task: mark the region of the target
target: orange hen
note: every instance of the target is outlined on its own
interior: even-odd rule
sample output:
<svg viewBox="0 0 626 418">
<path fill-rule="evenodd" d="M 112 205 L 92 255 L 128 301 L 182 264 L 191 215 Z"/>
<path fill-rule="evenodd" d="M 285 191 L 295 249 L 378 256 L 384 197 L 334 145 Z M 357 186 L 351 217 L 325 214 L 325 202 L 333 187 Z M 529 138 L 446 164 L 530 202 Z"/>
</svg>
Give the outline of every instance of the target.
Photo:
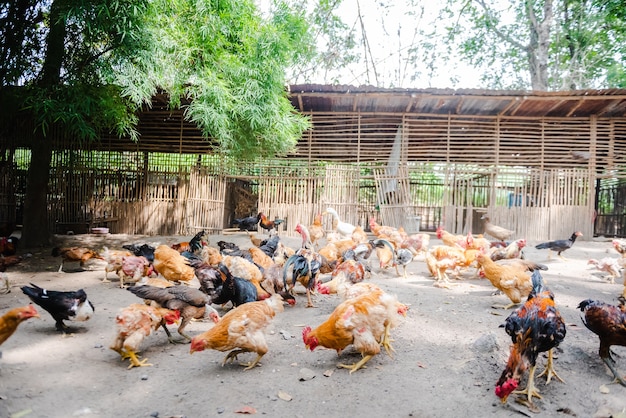
<svg viewBox="0 0 626 418">
<path fill-rule="evenodd" d="M 0 345 L 4 343 L 16 330 L 20 323 L 30 318 L 39 316 L 37 311 L 33 305 L 28 305 L 23 307 L 13 308 L 0 317 Z"/>
<path fill-rule="evenodd" d="M 234 361 L 240 353 L 257 352 L 257 356 L 253 361 L 246 363 L 240 363 L 248 370 L 254 368 L 268 351 L 267 343 L 264 335 L 267 327 L 271 322 L 275 314 L 284 310 L 282 297 L 276 294 L 271 297 L 262 301 L 245 303 L 233 309 L 227 313 L 209 330 L 193 338 L 191 342 L 190 353 L 210 349 L 224 352 L 230 351 L 223 360 L 222 365 L 229 361 Z"/>
</svg>

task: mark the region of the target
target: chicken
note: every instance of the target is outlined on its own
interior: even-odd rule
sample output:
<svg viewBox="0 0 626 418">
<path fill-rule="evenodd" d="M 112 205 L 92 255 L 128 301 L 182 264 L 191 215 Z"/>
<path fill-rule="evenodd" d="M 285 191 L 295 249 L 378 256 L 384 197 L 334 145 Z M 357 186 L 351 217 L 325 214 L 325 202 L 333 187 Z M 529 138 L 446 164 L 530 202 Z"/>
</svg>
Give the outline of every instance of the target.
<svg viewBox="0 0 626 418">
<path fill-rule="evenodd" d="M 318 212 L 315 216 L 312 224 L 308 226 L 310 237 L 311 242 L 315 250 L 319 249 L 319 242 L 325 235 L 325 231 L 322 222 L 322 214 Z"/>
<path fill-rule="evenodd" d="M 311 249 L 312 245 L 310 241 L 308 230 L 305 226 L 297 223 L 296 231 L 300 233 L 303 241 L 302 246 L 296 253 L 288 258 L 283 267 L 283 283 L 285 291 L 293 295 L 293 290 L 297 281 L 305 287 L 307 296 L 307 307 L 315 307 L 312 302 L 311 295 L 312 291 L 316 288 L 316 283 L 323 261 L 323 257 Z"/>
<path fill-rule="evenodd" d="M 615 239 L 611 242 L 614 248 L 622 257 L 622 258 L 626 258 L 626 240 L 621 240 Z"/>
<path fill-rule="evenodd" d="M 0 255 L 5 256 L 11 256 L 16 254 L 19 242 L 19 238 L 14 236 L 10 236 L 8 237 L 0 237 Z"/>
<path fill-rule="evenodd" d="M 153 366 L 147 362 L 147 357 L 140 361 L 137 355 L 141 344 L 146 337 L 161 326 L 166 329 L 166 325 L 171 325 L 179 320 L 179 312 L 174 310 L 141 304 L 133 304 L 120 310 L 115 319 L 117 331 L 116 337 L 110 348 L 121 355 L 122 360 L 128 358 L 130 363 L 127 368 L 138 367 Z"/>
<path fill-rule="evenodd" d="M 64 323 L 63 320 L 80 321 L 88 321 L 93 315 L 95 310 L 94 306 L 88 298 L 86 292 L 82 289 L 75 291 L 60 291 L 48 290 L 31 283 L 31 287 L 22 285 L 21 289 L 33 302 L 41 307 L 49 313 L 55 321 L 56 330 L 65 332 L 68 328 Z"/>
<path fill-rule="evenodd" d="M 152 275 L 154 268 L 144 256 L 136 256 L 132 255 L 128 256 L 122 257 L 121 263 L 121 267 L 117 272 L 120 279 L 120 288 L 124 288 L 126 287 L 125 283 L 137 283 L 144 277 L 148 277 Z"/>
<path fill-rule="evenodd" d="M 605 257 L 599 260 L 595 259 L 589 259 L 587 265 L 593 265 L 598 271 L 609 273 L 609 282 L 614 285 L 615 282 L 615 278 L 620 276 L 621 266 L 619 263 L 619 259 L 615 259 L 610 257 Z"/>
<path fill-rule="evenodd" d="M 441 226 L 436 229 L 437 238 L 441 239 L 444 244 L 452 247 L 456 247 L 467 248 L 467 237 L 464 235 L 455 235 L 450 233 L 441 227 Z"/>
<path fill-rule="evenodd" d="M 374 217 L 371 217 L 369 223 L 370 228 L 371 232 L 379 238 L 385 238 L 393 240 L 393 236 L 398 233 L 398 229 L 394 227 L 389 226 L 381 225 L 377 223 Z"/>
<path fill-rule="evenodd" d="M 259 247 L 251 247 L 247 249 L 253 261 L 253 264 L 263 269 L 269 268 L 271 265 L 275 264 L 274 260 L 268 255 Z"/>
<path fill-rule="evenodd" d="M 187 251 L 192 253 L 197 254 L 201 251 L 202 247 L 209 245 L 209 236 L 206 230 L 202 230 L 195 235 L 187 242 L 181 242 L 171 245 L 171 248 L 176 250 L 181 253 Z"/>
<path fill-rule="evenodd" d="M 464 263 L 465 257 L 464 253 L 460 247 L 453 247 L 445 245 L 440 245 L 431 248 L 426 254 L 425 259 L 427 267 L 432 276 L 436 278 L 435 287 L 449 287 L 449 279 L 446 273 L 447 270 L 455 269 Z"/>
<path fill-rule="evenodd" d="M 367 243 L 369 240 L 368 236 L 365 232 L 362 227 L 357 225 L 354 230 L 351 236 L 351 240 L 356 244 Z"/>
<path fill-rule="evenodd" d="M 113 272 L 117 274 L 122 268 L 123 261 L 123 257 L 129 257 L 133 255 L 129 250 L 110 250 L 105 246 L 102 254 L 103 258 L 106 262 L 105 271 L 105 276 L 102 282 L 104 283 L 111 282 L 108 278 L 108 273 Z"/>
<path fill-rule="evenodd" d="M 344 222 L 340 219 L 338 214 L 336 210 L 330 207 L 323 213 L 326 214 L 331 214 L 333 217 L 333 229 L 343 237 L 346 238 L 351 238 L 352 235 L 356 227 L 350 223 Z"/>
<path fill-rule="evenodd" d="M 168 280 L 176 282 L 189 282 L 195 277 L 193 268 L 189 264 L 188 260 L 177 251 L 166 245 L 159 245 L 154 252 L 154 260 L 153 265 L 156 271 Z"/>
<path fill-rule="evenodd" d="M 247 280 L 253 284 L 257 291 L 258 299 L 264 299 L 271 296 L 268 292 L 264 290 L 260 284 L 263 280 L 263 275 L 258 267 L 250 261 L 238 256 L 224 256 L 222 262 L 228 269 L 232 275 Z"/>
<path fill-rule="evenodd" d="M 184 333 L 184 329 L 192 319 L 202 319 L 206 311 L 206 305 L 211 303 L 208 296 L 200 290 L 192 288 L 188 286 L 180 285 L 164 288 L 146 285 L 127 288 L 129 291 L 141 298 L 156 302 L 160 307 L 180 311 L 181 322 L 178 328 L 178 333 L 187 340 L 192 340 L 189 336 Z M 171 335 L 167 327 L 163 326 L 171 343 L 176 342 Z M 211 318 L 216 321 L 216 312 L 211 308 Z"/>
<path fill-rule="evenodd" d="M 549 260 L 551 257 L 551 252 L 553 251 L 557 252 L 557 255 L 565 261 L 565 257 L 562 256 L 561 253 L 571 248 L 574 243 L 578 237 L 584 235 L 579 231 L 575 231 L 569 239 L 558 240 L 541 243 L 535 246 L 536 249 L 549 249 L 548 258 Z"/>
<path fill-rule="evenodd" d="M 532 396 L 541 398 L 534 382 L 537 358 L 540 352 L 548 352 L 548 357 L 546 369 L 536 377 L 546 376 L 546 385 L 554 377 L 563 382 L 554 369 L 553 362 L 553 351 L 564 339 L 566 335 L 566 325 L 554 302 L 554 294 L 544 286 L 541 273 L 537 269 L 532 276 L 532 290 L 525 304 L 509 315 L 504 325 L 507 334 L 511 336 L 513 342 L 506 368 L 502 373 L 495 387 L 495 392 L 504 404 L 512 392 L 526 395 L 528 400 L 532 405 Z M 526 389 L 513 392 L 518 386 L 522 375 L 530 365 L 530 369 Z"/>
<path fill-rule="evenodd" d="M 261 212 L 258 214 L 259 218 L 259 226 L 264 229 L 271 232 L 272 230 L 276 231 L 278 226 L 284 222 L 284 220 L 282 219 L 269 220 L 265 214 Z"/>
<path fill-rule="evenodd" d="M 35 317 L 39 318 L 39 314 L 33 305 L 26 305 L 28 306 L 19 307 L 11 309 L 5 313 L 0 318 L 0 345 L 2 345 L 16 330 L 19 325 L 24 321 L 30 318 Z"/>
<path fill-rule="evenodd" d="M 140 245 L 134 244 L 128 244 L 122 245 L 122 248 L 130 251 L 136 256 L 142 256 L 146 258 L 150 263 L 153 263 L 154 259 L 155 248 L 146 243 Z"/>
<path fill-rule="evenodd" d="M 382 344 L 390 355 L 392 348 L 390 344 L 389 331 L 398 325 L 400 315 L 406 315 L 407 305 L 400 304 L 396 297 L 377 289 L 371 292 L 346 300 L 337 306 L 326 321 L 314 329 L 308 326 L 303 328 L 302 336 L 305 346 L 312 351 L 319 346 L 336 350 L 339 355 L 347 346 L 351 345 L 362 354 L 362 359 L 354 364 L 338 364 L 338 367 L 347 368 L 352 373 L 360 369 L 379 352 Z"/>
<path fill-rule="evenodd" d="M 398 266 L 403 266 L 403 277 L 407 278 L 406 270 L 407 266 L 413 259 L 413 253 L 405 248 L 395 249 L 393 245 L 388 240 L 382 239 L 377 239 L 370 242 L 376 249 L 380 262 L 381 269 L 386 268 L 389 264 L 396 269 L 397 276 L 400 276 Z M 381 247 L 386 247 L 386 251 L 378 249 Z"/>
<path fill-rule="evenodd" d="M 583 322 L 588 329 L 598 336 L 600 341 L 599 350 L 599 355 L 603 362 L 607 365 L 614 376 L 615 380 L 625 387 L 626 382 L 616 368 L 616 363 L 611 354 L 610 347 L 614 345 L 621 346 L 626 346 L 626 306 L 624 297 L 619 297 L 620 302 L 619 306 L 612 305 L 601 301 L 589 299 L 580 302 L 578 307 L 584 314 Z"/>
<path fill-rule="evenodd" d="M 338 291 L 338 286 L 343 283 L 347 283 L 354 284 L 363 281 L 365 277 L 365 268 L 362 263 L 359 262 L 354 259 L 347 259 L 340 263 L 331 274 L 331 280 L 325 283 L 317 283 L 317 291 L 321 294 L 336 294 Z"/>
<path fill-rule="evenodd" d="M 18 264 L 22 262 L 24 258 L 26 258 L 30 256 L 30 254 L 29 254 L 22 256 L 17 255 L 1 256 L 0 254 L 0 272 L 5 272 L 8 267 Z"/>
<path fill-rule="evenodd" d="M 233 219 L 233 225 L 237 225 L 240 231 L 257 231 L 257 225 L 261 219 L 259 213 L 258 215 L 241 218 Z"/>
<path fill-rule="evenodd" d="M 521 268 L 516 265 L 510 266 L 504 265 L 500 265 L 490 259 L 489 255 L 481 253 L 477 257 L 477 261 L 482 268 L 485 276 L 491 283 L 494 287 L 503 292 L 512 302 L 503 309 L 508 309 L 519 303 L 530 294 L 532 287 L 532 283 L 531 278 L 526 268 Z"/>
<path fill-rule="evenodd" d="M 389 241 L 382 239 L 371 240 L 370 242 L 376 253 L 377 257 L 379 261 L 379 268 L 382 270 L 386 269 L 394 265 L 395 256 L 395 252 L 393 246 L 386 245 L 385 243 L 389 243 Z"/>
<path fill-rule="evenodd" d="M 259 238 L 254 234 L 249 231 L 247 231 L 249 237 L 252 244 L 256 247 L 260 247 L 266 240 L 265 238 Z"/>
<path fill-rule="evenodd" d="M 506 229 L 500 226 L 491 223 L 489 216 L 484 215 L 480 218 L 483 220 L 484 229 L 484 233 L 493 237 L 501 241 L 506 241 L 510 239 L 515 233 L 515 231 Z"/>
<path fill-rule="evenodd" d="M 218 270 L 221 277 L 222 283 L 216 290 L 216 295 L 212 298 L 211 303 L 218 304 L 224 304 L 230 301 L 234 307 L 250 302 L 254 302 L 258 300 L 258 295 L 257 290 L 253 283 L 242 278 L 233 276 L 225 264 L 220 264 Z"/>
<path fill-rule="evenodd" d="M 80 247 L 68 247 L 64 248 L 56 247 L 52 249 L 51 255 L 54 257 L 62 256 L 62 261 L 60 266 L 57 272 L 63 272 L 63 267 L 64 263 L 69 262 L 80 262 L 80 267 L 84 269 L 85 264 L 88 260 L 93 258 L 98 259 L 104 259 L 96 251 L 88 248 Z"/>
<path fill-rule="evenodd" d="M 252 361 L 240 364 L 247 367 L 243 370 L 249 370 L 257 366 L 262 357 L 269 351 L 265 337 L 265 331 L 277 313 L 283 312 L 284 308 L 282 299 L 280 295 L 274 295 L 262 301 L 248 303 L 238 306 L 227 313 L 209 330 L 193 338 L 191 342 L 190 353 L 211 349 L 224 352 L 230 351 L 223 360 L 222 366 L 228 361 L 234 361 L 240 353 L 255 352 L 258 356 Z"/>
<path fill-rule="evenodd" d="M 421 253 L 427 253 L 430 241 L 430 235 L 425 233 L 420 233 L 414 234 L 408 236 L 401 241 L 398 248 L 402 248 L 410 250 L 414 256 L 416 256 Z"/>
<path fill-rule="evenodd" d="M 504 248 L 494 248 L 489 251 L 490 257 L 493 261 L 504 259 L 521 258 L 522 254 L 522 250 L 526 245 L 526 239 L 519 239 L 514 241 L 513 241 Z"/>
</svg>

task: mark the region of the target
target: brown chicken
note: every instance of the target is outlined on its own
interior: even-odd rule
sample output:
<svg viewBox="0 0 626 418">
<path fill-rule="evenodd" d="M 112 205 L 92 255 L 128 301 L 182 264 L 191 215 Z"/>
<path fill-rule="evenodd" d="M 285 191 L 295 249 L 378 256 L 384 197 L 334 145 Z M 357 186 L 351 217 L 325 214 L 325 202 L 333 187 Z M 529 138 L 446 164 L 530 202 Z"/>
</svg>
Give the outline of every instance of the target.
<svg viewBox="0 0 626 418">
<path fill-rule="evenodd" d="M 509 315 L 504 325 L 506 331 L 512 340 L 510 355 L 506 367 L 498 381 L 495 388 L 496 394 L 504 404 L 511 393 L 525 394 L 530 404 L 532 405 L 532 396 L 541 397 L 534 383 L 536 364 L 539 353 L 548 351 L 548 358 L 546 368 L 538 377 L 545 375 L 547 385 L 553 377 L 561 381 L 553 366 L 553 350 L 564 340 L 566 333 L 566 327 L 565 322 L 555 305 L 553 292 L 544 287 L 542 277 L 538 270 L 532 273 L 532 290 L 525 304 Z M 526 389 L 515 391 L 523 374 L 530 365 L 530 369 Z"/>
<path fill-rule="evenodd" d="M 26 256 L 23 257 L 18 255 L 10 255 L 8 256 L 0 256 L 0 272 L 5 272 L 8 267 L 21 263 Z"/>
<path fill-rule="evenodd" d="M 64 263 L 71 262 L 80 262 L 80 267 L 84 269 L 85 263 L 89 260 L 93 258 L 98 259 L 104 259 L 97 251 L 87 248 L 81 247 L 65 247 L 67 248 L 54 247 L 51 254 L 54 257 L 62 256 L 62 261 L 60 266 L 58 272 L 63 272 L 63 267 Z"/>
<path fill-rule="evenodd" d="M 15 236 L 10 236 L 8 237 L 0 237 L 0 255 L 5 256 L 11 256 L 16 254 L 19 242 L 19 238 Z"/>
<path fill-rule="evenodd" d="M 30 318 L 35 317 L 39 318 L 39 314 L 33 305 L 28 305 L 26 306 L 14 308 L 8 311 L 0 317 L 0 345 L 2 345 L 16 330 L 20 323 Z"/>
<path fill-rule="evenodd" d="M 449 279 L 446 272 L 449 270 L 455 270 L 460 266 L 465 264 L 465 253 L 461 248 L 444 245 L 433 246 L 426 254 L 425 259 L 427 267 L 432 276 L 436 278 L 435 286 L 440 287 L 449 288 Z"/>
<path fill-rule="evenodd" d="M 206 230 L 201 230 L 188 241 L 179 242 L 171 245 L 171 248 L 176 250 L 181 253 L 184 252 L 188 252 L 196 254 L 200 253 L 203 247 L 209 245 L 209 236 Z"/>
<path fill-rule="evenodd" d="M 239 363 L 247 370 L 254 368 L 268 351 L 268 347 L 265 337 L 265 331 L 277 313 L 284 311 L 282 296 L 276 294 L 269 298 L 262 301 L 252 302 L 243 304 L 229 311 L 209 330 L 193 338 L 191 342 L 190 353 L 210 349 L 224 352 L 230 351 L 223 360 L 222 367 L 229 359 L 232 363 L 240 353 L 253 352 L 258 354 L 254 360 L 247 363 Z"/>
<path fill-rule="evenodd" d="M 362 359 L 354 364 L 338 364 L 338 367 L 347 368 L 352 373 L 360 369 L 376 355 L 380 353 L 381 345 L 385 348 L 389 355 L 393 349 L 390 344 L 389 331 L 398 325 L 400 316 L 404 316 L 407 310 L 407 306 L 398 302 L 397 298 L 378 289 L 345 301 L 338 305 L 326 321 L 314 329 L 308 326 L 303 328 L 302 335 L 305 346 L 312 351 L 319 346 L 336 350 L 339 355 L 347 347 L 351 345 L 362 354 Z"/>
<path fill-rule="evenodd" d="M 117 334 L 115 339 L 110 348 L 121 355 L 122 360 L 129 359 L 130 364 L 127 368 L 153 366 L 147 362 L 147 357 L 140 361 L 137 355 L 143 339 L 162 326 L 166 329 L 166 324 L 170 325 L 178 321 L 180 316 L 178 311 L 155 307 L 144 304 L 133 304 L 120 310 L 115 319 L 117 330 Z"/>
<path fill-rule="evenodd" d="M 526 239 L 519 239 L 512 242 L 503 248 L 493 248 L 489 250 L 490 258 L 494 261 L 505 259 L 521 258 L 522 254 L 522 250 L 526 245 Z"/>
<path fill-rule="evenodd" d="M 153 301 L 161 307 L 180 312 L 181 322 L 178 328 L 178 333 L 186 339 L 191 341 L 191 337 L 184 333 L 184 329 L 192 319 L 201 319 L 204 317 L 207 307 L 211 302 L 206 294 L 199 290 L 184 285 L 180 285 L 164 288 L 148 285 L 130 287 L 128 290 L 137 296 L 146 300 Z M 212 321 L 217 322 L 219 318 L 212 308 L 210 308 Z M 171 343 L 176 343 L 168 329 L 164 326 L 166 332 Z"/>
<path fill-rule="evenodd" d="M 325 236 L 325 232 L 322 221 L 322 213 L 317 213 L 314 218 L 313 222 L 308 228 L 311 242 L 316 250 L 319 249 L 319 241 Z"/>
<path fill-rule="evenodd" d="M 273 221 L 267 218 L 267 216 L 261 212 L 261 213 L 258 214 L 260 220 L 259 221 L 259 226 L 260 226 L 264 229 L 271 232 L 273 229 L 275 233 L 276 232 L 277 228 L 280 224 L 284 223 L 284 219 L 274 219 Z"/>
<path fill-rule="evenodd" d="M 621 376 L 616 367 L 616 363 L 611 354 L 610 347 L 614 345 L 621 346 L 626 346 L 626 306 L 624 297 L 619 297 L 619 306 L 613 305 L 600 301 L 589 299 L 580 302 L 578 307 L 584 314 L 583 322 L 585 326 L 599 337 L 600 342 L 599 351 L 599 355 L 603 362 L 607 365 L 614 376 L 615 380 L 626 387 L 626 381 Z"/>
<path fill-rule="evenodd" d="M 511 300 L 511 304 L 503 307 L 504 309 L 508 309 L 519 303 L 529 295 L 532 289 L 532 283 L 530 275 L 526 268 L 521 268 L 517 265 L 500 265 L 493 261 L 487 254 L 482 253 L 477 256 L 477 261 L 482 268 L 485 276 L 492 284 L 495 287 L 501 291 Z"/>
<path fill-rule="evenodd" d="M 331 280 L 324 283 L 317 283 L 317 291 L 321 294 L 336 294 L 338 290 L 338 286 L 343 283 L 347 283 L 354 284 L 363 281 L 365 277 L 365 268 L 363 264 L 353 259 L 347 259 L 337 266 L 331 274 Z"/>
<path fill-rule="evenodd" d="M 175 282 L 189 282 L 195 277 L 194 270 L 189 264 L 188 260 L 177 251 L 166 245 L 160 245 L 155 249 L 153 266 L 156 271 L 168 280 Z"/>
<path fill-rule="evenodd" d="M 612 242 L 613 248 L 624 258 L 626 258 L 626 240 L 622 240 L 614 239 Z"/>
</svg>

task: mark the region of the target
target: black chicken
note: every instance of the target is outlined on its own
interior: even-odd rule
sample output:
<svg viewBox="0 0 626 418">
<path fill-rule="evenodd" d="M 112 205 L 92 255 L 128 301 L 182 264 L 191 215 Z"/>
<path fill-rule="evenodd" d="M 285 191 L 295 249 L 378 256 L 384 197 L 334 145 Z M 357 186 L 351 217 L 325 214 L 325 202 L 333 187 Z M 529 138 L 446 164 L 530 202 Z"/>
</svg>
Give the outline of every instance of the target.
<svg viewBox="0 0 626 418">
<path fill-rule="evenodd" d="M 258 298 L 258 293 L 256 287 L 249 281 L 239 277 L 233 276 L 226 265 L 220 263 L 218 270 L 221 276 L 222 284 L 216 290 L 216 296 L 213 298 L 212 303 L 221 305 L 230 301 L 234 307 L 250 302 L 255 302 Z"/>
<path fill-rule="evenodd" d="M 575 231 L 569 239 L 558 240 L 541 243 L 535 246 L 536 249 L 549 249 L 548 259 L 551 258 L 551 252 L 555 251 L 559 257 L 565 260 L 561 253 L 572 247 L 577 238 L 578 237 L 584 235 L 579 231 Z"/>
<path fill-rule="evenodd" d="M 578 307 L 584 314 L 583 322 L 587 328 L 597 335 L 600 339 L 599 356 L 609 368 L 613 374 L 616 381 L 626 387 L 626 382 L 617 370 L 615 366 L 615 361 L 611 355 L 611 345 L 626 346 L 626 312 L 625 299 L 621 296 L 619 306 L 608 304 L 601 301 L 588 299 L 581 302 Z"/>
<path fill-rule="evenodd" d="M 122 248 L 126 249 L 133 253 L 136 256 L 142 256 L 146 258 L 150 263 L 154 263 L 154 257 L 155 247 L 151 246 L 148 244 L 136 245 L 138 244 L 127 244 L 122 246 Z"/>
<path fill-rule="evenodd" d="M 504 403 L 509 395 L 516 389 L 525 370 L 531 365 L 526 389 L 514 393 L 526 394 L 528 401 L 532 402 L 532 396 L 540 397 L 539 393 L 534 384 L 536 361 L 539 353 L 548 351 L 548 359 L 546 368 L 539 376 L 546 375 L 547 383 L 551 380 L 552 376 L 562 381 L 555 371 L 553 365 L 553 349 L 559 345 L 564 339 L 566 334 L 566 328 L 564 320 L 555 306 L 553 293 L 544 287 L 542 277 L 539 270 L 535 270 L 532 275 L 533 288 L 526 302 L 509 316 L 503 326 L 513 342 L 507 365 L 495 387 L 495 393 Z"/>
<path fill-rule="evenodd" d="M 95 309 L 93 304 L 88 300 L 86 292 L 82 289 L 75 291 L 55 291 L 45 289 L 31 283 L 31 287 L 22 285 L 21 290 L 35 303 L 51 314 L 56 323 L 56 330 L 65 332 L 68 328 L 63 322 L 64 320 L 79 321 L 84 321 L 89 320 L 94 313 Z"/>
<path fill-rule="evenodd" d="M 240 231 L 257 231 L 257 225 L 261 218 L 260 213 L 255 216 L 251 216 L 242 218 L 238 218 L 233 220 L 233 225 L 237 225 Z"/>
<path fill-rule="evenodd" d="M 316 287 L 316 281 L 322 265 L 322 257 L 318 254 L 308 249 L 302 248 L 295 254 L 289 257 L 285 263 L 283 269 L 283 282 L 285 291 L 293 294 L 293 289 L 296 282 L 300 282 L 306 289 L 307 299 L 307 307 L 315 307 L 312 302 L 311 297 L 311 293 Z M 288 287 L 287 276 L 291 268 L 291 282 Z"/>
<path fill-rule="evenodd" d="M 144 299 L 153 301 L 162 307 L 172 310 L 176 310 L 180 312 L 181 322 L 178 328 L 178 333 L 189 341 L 192 338 L 184 333 L 184 329 L 192 319 L 202 319 L 206 312 L 207 306 L 210 302 L 208 296 L 200 290 L 184 285 L 179 285 L 163 288 L 147 285 L 137 286 L 129 287 L 128 290 L 137 296 Z M 174 340 L 166 326 L 163 324 L 165 330 L 171 343 L 179 342 Z M 210 308 L 213 321 L 217 322 L 216 313 Z"/>
</svg>

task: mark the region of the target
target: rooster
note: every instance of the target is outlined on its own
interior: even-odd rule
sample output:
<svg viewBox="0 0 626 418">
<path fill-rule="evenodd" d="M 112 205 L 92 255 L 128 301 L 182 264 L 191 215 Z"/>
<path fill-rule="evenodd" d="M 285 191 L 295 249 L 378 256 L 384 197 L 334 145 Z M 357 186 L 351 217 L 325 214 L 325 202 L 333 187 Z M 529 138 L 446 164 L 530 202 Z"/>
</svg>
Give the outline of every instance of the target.
<svg viewBox="0 0 626 418">
<path fill-rule="evenodd" d="M 209 245 L 209 236 L 206 230 L 202 230 L 195 235 L 187 242 L 181 242 L 171 245 L 171 247 L 181 253 L 185 251 L 197 254 L 200 252 L 203 247 Z"/>
<path fill-rule="evenodd" d="M 506 320 L 504 326 L 507 334 L 511 336 L 513 342 L 507 365 L 496 385 L 495 390 L 496 394 L 504 404 L 508 397 L 518 386 L 521 378 L 526 369 L 530 366 L 528 380 L 526 389 L 513 392 L 527 395 L 528 402 L 532 403 L 532 397 L 541 397 L 534 383 L 537 356 L 542 352 L 548 352 L 548 358 L 546 368 L 537 378 L 545 374 L 548 384 L 553 376 L 563 382 L 554 369 L 553 364 L 553 349 L 559 345 L 564 339 L 566 334 L 566 327 L 563 319 L 555 305 L 553 293 L 544 286 L 541 274 L 537 269 L 532 276 L 532 290 L 525 304 L 512 313 Z"/>
<path fill-rule="evenodd" d="M 404 316 L 407 309 L 406 305 L 399 303 L 396 297 L 377 289 L 353 298 L 348 299 L 338 305 L 327 320 L 314 329 L 308 326 L 302 329 L 302 337 L 306 348 L 312 351 L 319 346 L 336 350 L 339 355 L 348 345 L 353 345 L 355 349 L 361 353 L 362 359 L 354 364 L 338 364 L 338 367 L 346 368 L 352 373 L 360 369 L 376 355 L 380 353 L 381 345 L 385 348 L 389 355 L 393 349 L 390 344 L 389 331 L 398 325 L 400 315 Z"/>
<path fill-rule="evenodd" d="M 59 273 L 63 272 L 63 267 L 64 263 L 69 262 L 79 262 L 81 269 L 84 269 L 85 263 L 90 259 L 104 259 L 97 251 L 87 248 L 81 247 L 68 247 L 64 248 L 56 247 L 52 249 L 51 256 L 56 257 L 62 256 L 62 260 L 61 264 L 58 270 Z"/>
<path fill-rule="evenodd" d="M 95 310 L 94 306 L 88 298 L 86 292 L 82 289 L 75 291 L 58 291 L 48 290 L 31 283 L 31 287 L 22 285 L 21 289 L 31 300 L 49 313 L 55 321 L 56 330 L 65 332 L 68 328 L 64 323 L 63 320 L 80 321 L 88 321 L 93 315 Z"/>
<path fill-rule="evenodd" d="M 11 256 L 16 254 L 19 242 L 19 238 L 14 236 L 10 236 L 8 237 L 0 237 L 0 255 L 5 256 Z"/>
<path fill-rule="evenodd" d="M 566 258 L 562 256 L 562 253 L 572 247 L 577 238 L 578 237 L 583 235 L 580 231 L 576 231 L 571 235 L 569 239 L 565 239 L 552 241 L 541 243 L 535 246 L 536 249 L 548 249 L 548 259 L 550 259 L 552 251 L 558 252 L 556 253 L 561 259 L 566 260 Z"/>
<path fill-rule="evenodd" d="M 29 305 L 21 307 L 14 308 L 4 313 L 0 318 L 0 345 L 2 345 L 16 330 L 19 325 L 24 321 L 30 318 L 35 317 L 39 318 L 39 314 L 33 305 Z"/>
<path fill-rule="evenodd" d="M 626 299 L 621 295 L 619 306 L 608 304 L 600 301 L 589 299 L 580 302 L 578 307 L 584 314 L 583 322 L 588 329 L 598 336 L 600 341 L 599 350 L 599 355 L 603 362 L 607 365 L 614 376 L 615 380 L 626 387 L 626 380 L 622 378 L 615 365 L 615 361 L 612 357 L 610 347 L 614 345 L 621 346 L 626 346 Z"/>
<path fill-rule="evenodd" d="M 128 357 L 130 364 L 127 368 L 153 366 L 149 363 L 147 363 L 147 357 L 140 361 L 137 355 L 142 341 L 155 330 L 162 326 L 165 330 L 167 325 L 173 324 L 179 320 L 179 312 L 174 310 L 150 306 L 145 304 L 133 304 L 120 310 L 115 319 L 117 330 L 117 334 L 115 339 L 110 348 L 121 355 L 122 361 Z"/>
<path fill-rule="evenodd" d="M 302 248 L 297 251 L 294 255 L 288 258 L 283 267 L 283 282 L 285 290 L 293 295 L 293 289 L 297 281 L 306 288 L 307 300 L 307 307 L 315 307 L 312 302 L 311 293 L 316 287 L 317 278 L 323 261 L 321 256 L 312 250 L 308 231 L 305 226 L 298 224 L 295 230 L 301 234 L 303 241 Z M 288 285 L 288 276 L 290 282 Z"/>
<path fill-rule="evenodd" d="M 218 287 L 216 290 L 216 295 L 212 298 L 211 303 L 218 304 L 224 304 L 230 301 L 234 307 L 250 302 L 254 302 L 258 300 L 258 294 L 255 285 L 251 282 L 242 278 L 233 276 L 226 265 L 220 264 L 218 268 L 222 283 Z"/>
<path fill-rule="evenodd" d="M 238 306 L 227 313 L 209 330 L 193 338 L 191 342 L 190 353 L 211 349 L 224 352 L 230 351 L 223 360 L 222 366 L 227 362 L 236 360 L 238 355 L 247 352 L 254 352 L 258 355 L 254 360 L 247 363 L 241 363 L 245 370 L 249 370 L 257 366 L 262 357 L 269 351 L 265 337 L 265 331 L 276 314 L 284 310 L 283 301 L 280 295 L 276 294 L 262 301 L 252 302 Z"/>
<path fill-rule="evenodd" d="M 261 219 L 259 213 L 255 216 L 251 216 L 242 218 L 237 218 L 232 221 L 233 225 L 237 225 L 240 231 L 257 231 L 257 225 Z"/>
<path fill-rule="evenodd" d="M 271 232 L 272 230 L 276 231 L 278 226 L 283 223 L 284 223 L 284 219 L 276 219 L 272 221 L 268 219 L 266 215 L 264 213 L 260 212 L 258 216 L 259 216 L 259 225 L 264 229 Z"/>
</svg>

